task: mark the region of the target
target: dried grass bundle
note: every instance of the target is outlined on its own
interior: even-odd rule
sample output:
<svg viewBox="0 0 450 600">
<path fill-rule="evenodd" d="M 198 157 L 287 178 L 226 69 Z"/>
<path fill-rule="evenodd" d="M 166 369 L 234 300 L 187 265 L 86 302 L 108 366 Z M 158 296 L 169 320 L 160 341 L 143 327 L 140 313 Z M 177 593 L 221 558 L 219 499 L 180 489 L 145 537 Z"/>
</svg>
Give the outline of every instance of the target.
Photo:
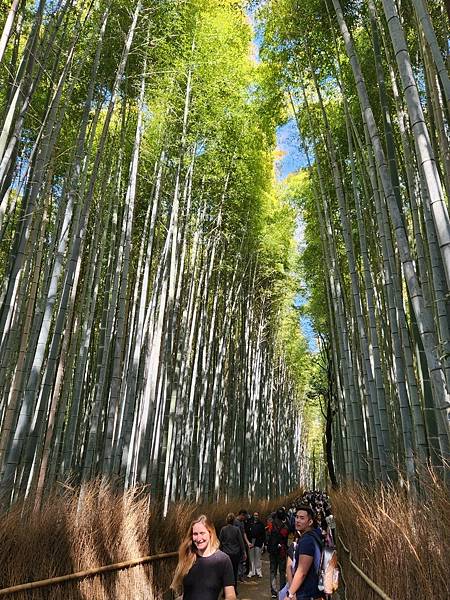
<svg viewBox="0 0 450 600">
<path fill-rule="evenodd" d="M 422 472 L 420 479 L 420 496 L 414 500 L 402 488 L 380 484 L 377 490 L 370 490 L 358 485 L 350 485 L 338 492 L 332 494 L 333 509 L 337 519 L 338 532 L 346 545 L 351 551 L 354 562 L 360 566 L 374 582 L 392 598 L 400 600 L 415 600 L 419 598 L 449 598 L 448 565 L 448 546 L 450 526 L 450 501 L 448 488 L 432 471 Z M 347 599 L 379 600 L 349 565 L 345 552 L 341 550 L 339 554 L 347 586 Z"/>
<path fill-rule="evenodd" d="M 116 491 L 114 485 L 103 480 L 96 480 L 84 485 L 81 489 L 65 486 L 57 488 L 49 495 L 40 512 L 35 511 L 31 500 L 15 506 L 0 519 L 0 589 L 19 584 L 63 575 L 150 555 L 176 551 L 181 539 L 193 518 L 200 513 L 208 514 L 218 530 L 224 524 L 228 512 L 238 512 L 242 507 L 257 510 L 264 516 L 289 499 L 256 502 L 249 505 L 248 501 L 235 499 L 225 504 L 198 504 L 183 502 L 171 505 L 164 519 L 162 504 L 151 500 L 146 488 L 137 488 L 122 492 Z M 14 600 L 51 600 L 55 599 L 74 600 L 158 600 L 166 597 L 177 559 L 166 560 L 152 563 L 50 587 L 14 594 Z M 297 490 L 291 497 L 299 495 Z"/>
</svg>

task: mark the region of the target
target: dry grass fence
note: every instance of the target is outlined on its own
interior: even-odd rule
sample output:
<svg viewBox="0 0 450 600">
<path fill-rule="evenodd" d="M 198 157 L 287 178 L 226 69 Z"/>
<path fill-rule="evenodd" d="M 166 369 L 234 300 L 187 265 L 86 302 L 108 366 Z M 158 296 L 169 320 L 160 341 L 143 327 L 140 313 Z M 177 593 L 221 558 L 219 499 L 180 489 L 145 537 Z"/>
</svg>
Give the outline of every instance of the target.
<svg viewBox="0 0 450 600">
<path fill-rule="evenodd" d="M 355 484 L 331 495 L 337 522 L 338 531 L 345 544 L 351 551 L 353 561 L 393 600 L 414 600 L 425 598 L 450 599 L 449 555 L 450 529 L 450 496 L 448 487 L 431 471 L 421 474 L 419 497 L 413 501 L 406 494 L 405 490 L 397 487 L 380 486 L 375 490 L 369 490 Z M 339 559 L 343 567 L 346 584 L 346 600 L 379 600 L 379 596 L 375 595 L 350 566 L 345 551 L 338 547 Z"/>
<path fill-rule="evenodd" d="M 34 512 L 32 503 L 17 505 L 0 518 L 0 589 L 14 585 L 68 574 L 140 557 L 174 551 L 193 517 L 203 512 L 210 516 L 218 529 L 222 526 L 229 511 L 236 512 L 242 507 L 259 511 L 263 517 L 283 503 L 287 504 L 301 494 L 297 489 L 290 498 L 250 504 L 241 500 L 233 500 L 226 504 L 206 504 L 180 503 L 170 507 L 167 517 L 163 520 L 161 505 L 150 501 L 145 489 L 140 488 L 121 493 L 115 492 L 113 486 L 99 480 L 84 486 L 81 506 L 79 489 L 60 487 L 49 497 L 40 513 Z M 355 484 L 331 495 L 339 533 L 351 551 L 353 560 L 394 600 L 415 600 L 419 598 L 449 598 L 448 573 L 448 546 L 450 526 L 449 490 L 432 472 L 422 477 L 420 501 L 409 501 L 403 489 L 388 487 L 369 490 Z M 46 588 L 22 592 L 9 596 L 13 600 L 158 600 L 163 598 L 168 589 L 176 558 L 138 566 Z M 339 557 L 343 567 L 348 600 L 379 600 L 349 565 L 345 552 L 340 548 Z"/>
<path fill-rule="evenodd" d="M 212 519 L 218 529 L 225 523 L 226 514 L 244 508 L 258 511 L 265 516 L 280 505 L 280 498 L 270 502 L 258 501 L 251 505 L 241 500 L 233 500 L 225 505 L 181 503 L 171 506 L 164 520 L 161 505 L 151 501 L 143 487 L 117 494 L 111 485 L 102 481 L 95 481 L 83 487 L 81 504 L 79 490 L 66 487 L 55 490 L 47 500 L 41 512 L 36 513 L 31 502 L 17 505 L 0 518 L 0 589 L 28 582 L 46 579 L 150 555 L 171 552 L 177 549 L 180 541 L 193 517 L 204 512 Z M 168 559 L 40 589 L 25 591 L 6 596 L 16 600 L 158 600 L 166 596 L 177 559 Z"/>
</svg>

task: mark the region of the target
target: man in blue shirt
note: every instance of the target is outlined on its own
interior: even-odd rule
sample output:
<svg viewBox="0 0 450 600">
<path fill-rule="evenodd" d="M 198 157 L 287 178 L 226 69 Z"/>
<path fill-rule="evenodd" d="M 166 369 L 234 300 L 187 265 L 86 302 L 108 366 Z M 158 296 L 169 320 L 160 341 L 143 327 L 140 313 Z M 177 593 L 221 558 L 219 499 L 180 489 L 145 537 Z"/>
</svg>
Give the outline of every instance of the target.
<svg viewBox="0 0 450 600">
<path fill-rule="evenodd" d="M 321 547 L 320 539 L 315 530 L 315 515 L 313 510 L 310 506 L 302 505 L 297 508 L 295 516 L 295 526 L 301 536 L 296 549 L 296 570 L 294 576 L 287 593 L 286 598 L 290 600 L 314 600 L 323 598 L 323 594 L 318 590 L 318 568 L 320 563 Z"/>
</svg>

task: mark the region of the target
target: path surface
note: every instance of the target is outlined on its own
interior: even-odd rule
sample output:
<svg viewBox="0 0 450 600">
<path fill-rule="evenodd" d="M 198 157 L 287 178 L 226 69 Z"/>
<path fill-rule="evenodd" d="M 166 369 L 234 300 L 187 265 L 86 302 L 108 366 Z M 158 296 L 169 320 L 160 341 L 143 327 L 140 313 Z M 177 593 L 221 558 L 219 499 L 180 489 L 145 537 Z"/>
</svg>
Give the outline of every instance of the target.
<svg viewBox="0 0 450 600">
<path fill-rule="evenodd" d="M 270 570 L 269 561 L 266 553 L 262 558 L 262 568 L 263 578 L 254 577 L 249 579 L 248 578 L 243 582 L 239 583 L 238 590 L 238 600 L 270 600 L 271 598 L 270 584 L 269 580 Z M 342 600 L 342 599 L 337 592 L 333 596 L 333 600 Z"/>
<path fill-rule="evenodd" d="M 238 600 L 266 600 L 271 599 L 269 576 L 270 569 L 269 565 L 269 561 L 266 553 L 262 558 L 262 568 L 263 578 L 254 577 L 250 578 L 246 578 L 245 582 L 239 583 L 238 590 Z"/>
</svg>

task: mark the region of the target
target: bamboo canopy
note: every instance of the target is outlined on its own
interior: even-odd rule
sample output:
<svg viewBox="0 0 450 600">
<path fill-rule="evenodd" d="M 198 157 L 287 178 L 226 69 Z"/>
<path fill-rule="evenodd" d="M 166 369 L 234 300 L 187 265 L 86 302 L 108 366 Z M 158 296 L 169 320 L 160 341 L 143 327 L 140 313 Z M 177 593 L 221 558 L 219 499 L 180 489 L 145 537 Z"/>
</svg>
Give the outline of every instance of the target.
<svg viewBox="0 0 450 600">
<path fill-rule="evenodd" d="M 427 462 L 446 475 L 449 455 L 450 363 L 449 247 L 450 235 L 449 204 L 450 178 L 448 132 L 449 117 L 447 96 L 448 22 L 445 2 L 402 2 L 367 0 L 363 3 L 313 0 L 300 4 L 294 0 L 270 1 L 260 11 L 265 33 L 260 55 L 273 68 L 272 85 L 284 88 L 306 162 L 305 168 L 290 179 L 290 197 L 298 206 L 305 223 L 305 248 L 302 254 L 303 275 L 311 293 L 308 310 L 320 339 L 321 376 L 315 379 L 308 395 L 320 400 L 325 424 L 325 450 L 329 476 L 333 484 L 349 479 L 371 484 L 401 480 L 415 492 L 419 467 Z"/>
<path fill-rule="evenodd" d="M 177 499 L 215 499 L 230 496 L 266 497 L 286 493 L 299 478 L 303 459 L 300 404 L 305 380 L 293 355 L 307 356 L 307 344 L 298 329 L 292 305 L 296 286 L 293 273 L 295 215 L 275 192 L 273 161 L 274 127 L 259 120 L 260 101 L 248 95 L 256 68 L 249 53 L 251 29 L 243 11 L 236 3 L 154 1 L 121 3 L 66 1 L 12 4 L 1 37 L 0 232 L 0 498 L 5 507 L 24 496 L 35 497 L 36 508 L 55 481 L 86 482 L 99 475 L 110 477 L 123 489 L 144 483 L 165 505 Z M 295 350 L 285 349 L 287 338 L 295 343 Z M 284 435 L 287 421 L 294 438 Z"/>
<path fill-rule="evenodd" d="M 418 465 L 426 461 L 442 472 L 450 454 L 450 285 L 448 20 L 443 0 L 417 1 L 369 0 L 362 2 L 271 0 L 259 4 L 229 0 L 178 0 L 13 2 L 0 19 L 0 499 L 5 509 L 21 497 L 34 497 L 36 509 L 56 481 L 85 482 L 104 475 L 124 490 L 143 483 L 166 507 L 174 500 L 277 496 L 304 482 L 353 480 L 369 483 L 403 480 L 415 490 Z M 295 129 L 302 157 L 301 168 L 282 181 L 276 161 L 276 129 L 287 122 Z M 312 350 L 298 323 L 306 314 L 319 347 Z"/>
</svg>

